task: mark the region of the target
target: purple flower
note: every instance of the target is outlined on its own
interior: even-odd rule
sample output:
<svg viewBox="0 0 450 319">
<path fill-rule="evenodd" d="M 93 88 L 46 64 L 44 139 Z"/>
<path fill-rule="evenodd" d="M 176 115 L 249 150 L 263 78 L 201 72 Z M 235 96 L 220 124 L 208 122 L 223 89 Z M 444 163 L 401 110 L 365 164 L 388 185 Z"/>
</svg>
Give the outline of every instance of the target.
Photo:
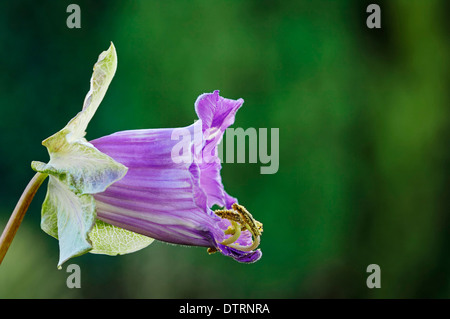
<svg viewBox="0 0 450 319">
<path fill-rule="evenodd" d="M 107 223 L 166 242 L 184 245 L 208 247 L 208 252 L 212 253 L 218 251 L 241 262 L 255 262 L 263 255 L 258 247 L 263 225 L 255 220 L 249 212 L 224 190 L 220 175 L 221 165 L 217 153 L 217 147 L 227 127 L 234 123 L 235 115 L 243 103 L 243 99 L 235 100 L 227 99 L 219 96 L 219 91 L 199 96 L 194 106 L 199 120 L 187 127 L 171 129 L 150 129 L 123 131 L 91 141 L 97 149 L 128 168 L 126 175 L 111 185 L 103 192 L 94 194 L 98 219 Z M 214 204 L 224 208 L 212 211 Z"/>
<path fill-rule="evenodd" d="M 41 228 L 49 235 L 58 239 L 60 252 L 58 267 L 71 258 L 89 252 L 99 254 L 120 255 L 134 252 L 148 246 L 154 239 L 182 245 L 192 245 L 208 247 L 209 254 L 218 251 L 241 262 L 254 262 L 262 256 L 258 248 L 263 225 L 255 220 L 249 212 L 224 190 L 220 175 L 221 165 L 217 153 L 217 147 L 227 127 L 234 123 L 235 114 L 244 101 L 221 98 L 218 91 L 200 96 L 195 105 L 199 120 L 192 125 L 183 128 L 124 131 L 89 142 L 85 139 L 86 129 L 100 104 L 114 76 L 117 66 L 117 55 L 112 42 L 109 49 L 101 53 L 93 69 L 89 91 L 84 101 L 82 109 L 64 128 L 43 141 L 50 155 L 49 163 L 33 161 L 31 166 L 40 176 L 49 177 L 47 192 L 42 208 Z M 219 206 L 223 209 L 212 210 L 212 206 Z"/>
</svg>

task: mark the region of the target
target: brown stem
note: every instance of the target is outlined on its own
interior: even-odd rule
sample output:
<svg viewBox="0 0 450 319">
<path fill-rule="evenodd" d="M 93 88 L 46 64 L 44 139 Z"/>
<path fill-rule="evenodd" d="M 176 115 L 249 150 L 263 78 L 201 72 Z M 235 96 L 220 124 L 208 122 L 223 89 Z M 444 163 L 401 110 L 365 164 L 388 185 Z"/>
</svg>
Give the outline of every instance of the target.
<svg viewBox="0 0 450 319">
<path fill-rule="evenodd" d="M 6 254 L 9 247 L 18 229 L 31 202 L 34 196 L 42 183 L 48 175 L 43 173 L 37 172 L 27 186 L 19 200 L 0 238 L 0 264 L 2 263 L 3 259 Z"/>
</svg>

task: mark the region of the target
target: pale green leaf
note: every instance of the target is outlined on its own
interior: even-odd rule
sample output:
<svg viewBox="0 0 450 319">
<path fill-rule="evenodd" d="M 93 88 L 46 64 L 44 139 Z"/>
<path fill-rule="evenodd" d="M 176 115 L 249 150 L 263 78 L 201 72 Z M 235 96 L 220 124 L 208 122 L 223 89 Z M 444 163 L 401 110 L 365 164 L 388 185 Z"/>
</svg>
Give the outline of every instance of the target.
<svg viewBox="0 0 450 319">
<path fill-rule="evenodd" d="M 117 54 L 114 46 L 112 42 L 108 50 L 101 53 L 93 69 L 93 74 L 90 81 L 90 89 L 85 98 L 82 110 L 59 132 L 43 141 L 43 145 L 49 148 L 49 152 L 57 152 L 59 144 L 51 141 L 55 136 L 61 133 L 65 136 L 67 142 L 71 143 L 85 137 L 85 131 L 89 123 L 103 99 L 110 84 L 115 74 L 117 67 Z"/>
<path fill-rule="evenodd" d="M 42 207 L 42 214 L 41 227 L 45 232 L 59 240 L 60 254 L 58 268 L 66 261 L 71 258 L 85 253 L 92 249 L 92 246 L 88 236 L 94 224 L 96 218 L 95 207 L 95 201 L 93 195 L 83 194 L 77 195 L 68 188 L 67 185 L 52 176 L 49 176 L 48 191 Z"/>
<path fill-rule="evenodd" d="M 48 164 L 34 161 L 31 167 L 36 171 L 54 176 L 67 185 L 73 192 L 83 194 L 93 194 L 105 191 L 107 187 L 116 181 L 121 179 L 127 173 L 127 167 L 117 162 L 107 155 L 99 151 L 91 144 L 87 142 L 74 142 L 70 144 L 66 143 L 61 145 L 59 151 L 51 154 L 51 159 Z"/>
<path fill-rule="evenodd" d="M 47 147 L 51 159 L 48 164 L 33 162 L 31 167 L 37 171 L 55 176 L 70 187 L 75 193 L 90 194 L 101 192 L 114 182 L 122 178 L 126 174 L 127 168 L 99 151 L 84 138 L 86 127 L 95 113 L 104 96 L 115 73 L 117 66 L 117 56 L 113 43 L 108 50 L 101 53 L 94 68 L 90 83 L 90 89 L 85 99 L 82 111 L 77 114 L 62 130 L 43 141 L 43 145 Z"/>
<path fill-rule="evenodd" d="M 82 110 L 61 130 L 43 141 L 43 145 L 47 147 L 51 160 L 47 163 L 32 161 L 32 168 L 36 171 L 50 175 L 50 179 L 46 198 L 42 207 L 42 215 L 41 226 L 44 231 L 59 240 L 60 248 L 60 255 L 59 266 L 68 259 L 89 252 L 113 255 L 129 253 L 143 248 L 149 245 L 153 239 L 101 222 L 96 222 L 95 200 L 91 194 L 103 192 L 114 182 L 121 179 L 127 173 L 127 168 L 110 157 L 102 153 L 84 138 L 86 129 L 102 100 L 114 76 L 117 66 L 117 56 L 113 43 L 110 47 L 100 55 L 94 67 L 90 83 L 90 89 L 85 98 Z"/>
<path fill-rule="evenodd" d="M 129 231 L 106 223 L 98 219 L 89 235 L 93 248 L 89 253 L 111 255 L 111 256 L 127 254 L 137 251 L 146 247 L 153 242 L 152 238 Z"/>
</svg>

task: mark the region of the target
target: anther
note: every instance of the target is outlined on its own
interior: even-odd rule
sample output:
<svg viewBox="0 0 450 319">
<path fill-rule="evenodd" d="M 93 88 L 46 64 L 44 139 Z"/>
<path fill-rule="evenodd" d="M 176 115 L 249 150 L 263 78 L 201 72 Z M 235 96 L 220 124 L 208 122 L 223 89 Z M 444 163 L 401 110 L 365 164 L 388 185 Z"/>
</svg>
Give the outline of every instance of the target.
<svg viewBox="0 0 450 319">
<path fill-rule="evenodd" d="M 234 221 L 242 225 L 244 225 L 244 221 L 242 218 L 240 213 L 234 210 L 215 210 L 214 213 L 220 217 L 226 219 L 231 220 L 229 221 Z"/>
<path fill-rule="evenodd" d="M 259 222 L 255 220 L 251 214 L 247 211 L 245 207 L 236 203 L 232 204 L 232 208 L 240 214 L 244 222 L 244 224 L 254 236 L 260 236 L 262 232 L 262 223 Z"/>
</svg>

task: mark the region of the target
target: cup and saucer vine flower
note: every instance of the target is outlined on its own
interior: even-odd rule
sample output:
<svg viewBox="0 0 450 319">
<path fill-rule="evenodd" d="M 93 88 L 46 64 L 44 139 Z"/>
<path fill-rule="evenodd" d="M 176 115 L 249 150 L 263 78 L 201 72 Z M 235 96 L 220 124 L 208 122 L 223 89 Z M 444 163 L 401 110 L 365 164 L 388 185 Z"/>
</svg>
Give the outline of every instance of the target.
<svg viewBox="0 0 450 319">
<path fill-rule="evenodd" d="M 217 147 L 227 127 L 234 123 L 235 115 L 243 103 L 242 99 L 234 100 L 221 97 L 217 91 L 200 95 L 194 105 L 198 118 L 194 124 L 181 128 L 147 129 L 122 131 L 90 141 L 85 139 L 86 129 L 102 100 L 114 76 L 117 66 L 117 56 L 113 43 L 109 49 L 101 53 L 94 67 L 89 91 L 85 98 L 82 110 L 61 130 L 43 141 L 50 157 L 48 163 L 33 161 L 31 167 L 37 172 L 20 199 L 0 240 L 0 263 L 32 198 L 44 179 L 49 176 L 48 187 L 41 214 L 41 228 L 48 234 L 59 240 L 60 255 L 58 267 L 71 258 L 90 252 L 99 254 L 116 255 L 131 253 L 146 247 L 156 240 L 182 245 L 206 247 L 209 254 L 218 252 L 245 264 L 261 259 L 262 253 L 258 248 L 262 231 L 262 224 L 253 218 L 247 209 L 225 191 L 220 175 L 221 165 L 217 153 Z M 223 207 L 212 211 L 213 206 Z"/>
</svg>

